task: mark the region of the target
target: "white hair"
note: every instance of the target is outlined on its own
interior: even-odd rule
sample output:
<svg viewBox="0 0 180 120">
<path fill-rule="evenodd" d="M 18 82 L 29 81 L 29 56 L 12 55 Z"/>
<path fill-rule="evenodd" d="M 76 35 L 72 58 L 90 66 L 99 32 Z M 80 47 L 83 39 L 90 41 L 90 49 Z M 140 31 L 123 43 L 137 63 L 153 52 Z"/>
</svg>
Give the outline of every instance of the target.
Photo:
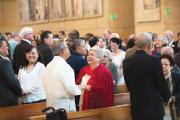
<svg viewBox="0 0 180 120">
<path fill-rule="evenodd" d="M 168 41 L 166 37 L 163 35 L 158 35 L 158 38 L 157 36 L 156 40 L 160 40 L 161 41 L 163 46 L 164 46 L 168 45 Z"/>
<path fill-rule="evenodd" d="M 112 54 L 108 49 L 104 49 L 103 51 L 103 55 L 107 57 L 111 62 L 113 58 L 112 55 Z"/>
<path fill-rule="evenodd" d="M 164 55 L 169 55 L 173 57 L 174 55 L 174 51 L 172 47 L 166 46 L 167 47 L 163 47 L 161 50 L 161 55 L 166 54 Z"/>
<path fill-rule="evenodd" d="M 25 35 L 32 34 L 33 33 L 33 29 L 30 27 L 23 27 L 19 33 L 19 36 L 22 38 L 24 38 Z"/>
<path fill-rule="evenodd" d="M 112 33 L 110 37 L 111 38 L 120 38 L 120 37 L 118 33 Z"/>
<path fill-rule="evenodd" d="M 97 46 L 92 47 L 89 51 L 91 51 L 92 50 L 96 52 L 96 57 L 100 59 L 102 59 L 104 57 L 103 54 L 103 50 Z"/>
<path fill-rule="evenodd" d="M 169 30 L 168 30 L 163 33 L 166 35 L 171 35 L 169 36 L 173 37 L 173 32 Z"/>
<path fill-rule="evenodd" d="M 168 30 L 164 32 L 164 34 L 166 37 L 169 43 L 170 42 L 173 40 L 173 32 Z"/>
<path fill-rule="evenodd" d="M 152 35 L 150 33 L 146 32 L 141 32 L 143 33 L 140 33 L 137 35 L 136 46 L 141 49 L 144 49 L 147 45 L 151 45 L 152 43 Z"/>
<path fill-rule="evenodd" d="M 59 55 L 59 54 L 64 48 L 68 48 L 68 47 L 65 41 L 61 40 L 58 40 L 54 46 L 52 50 L 54 51 L 52 51 L 55 56 Z"/>
</svg>

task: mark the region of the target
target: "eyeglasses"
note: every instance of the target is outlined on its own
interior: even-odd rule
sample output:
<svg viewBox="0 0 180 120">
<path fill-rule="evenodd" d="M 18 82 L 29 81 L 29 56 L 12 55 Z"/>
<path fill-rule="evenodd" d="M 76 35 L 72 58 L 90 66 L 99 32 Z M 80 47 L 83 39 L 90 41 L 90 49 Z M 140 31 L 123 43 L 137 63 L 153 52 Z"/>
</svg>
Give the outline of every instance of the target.
<svg viewBox="0 0 180 120">
<path fill-rule="evenodd" d="M 169 64 L 162 64 L 162 66 L 163 66 L 167 67 L 171 65 Z"/>
</svg>

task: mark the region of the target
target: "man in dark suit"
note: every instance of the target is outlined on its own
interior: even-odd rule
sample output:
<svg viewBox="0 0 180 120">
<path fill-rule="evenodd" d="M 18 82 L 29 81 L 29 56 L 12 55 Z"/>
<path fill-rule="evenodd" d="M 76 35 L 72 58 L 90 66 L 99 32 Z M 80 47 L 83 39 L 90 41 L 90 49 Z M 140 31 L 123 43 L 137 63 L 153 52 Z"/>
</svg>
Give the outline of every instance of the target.
<svg viewBox="0 0 180 120">
<path fill-rule="evenodd" d="M 22 28 L 19 34 L 19 35 L 22 39 L 20 43 L 20 44 L 17 45 L 14 52 L 13 57 L 13 62 L 12 60 L 13 66 L 13 68 L 16 74 L 18 74 L 19 69 L 22 64 L 24 63 L 26 58 L 25 59 L 25 54 L 24 54 L 26 50 L 27 47 L 31 45 L 31 42 L 34 38 L 33 29 L 29 27 L 26 27 Z"/>
<path fill-rule="evenodd" d="M 179 52 L 180 50 L 180 32 L 178 32 L 177 35 L 177 40 L 175 41 L 173 41 L 172 47 L 174 51 L 175 54 Z"/>
<path fill-rule="evenodd" d="M 162 70 L 160 62 L 160 59 L 152 56 L 147 53 L 150 52 L 152 45 L 152 36 L 148 33 L 140 33 L 137 37 L 137 41 L 136 45 L 138 49 L 135 53 L 135 54 L 128 58 L 124 60 L 123 65 L 124 76 L 126 84 L 130 92 L 132 120 L 163 120 L 164 113 L 164 109 L 163 105 L 164 101 L 168 102 L 170 95 L 168 89 L 167 82 L 166 82 L 164 77 L 163 76 Z"/>
<path fill-rule="evenodd" d="M 18 96 L 21 96 L 22 94 L 22 92 L 19 81 L 15 78 L 14 72 L 12 66 L 12 64 L 11 64 L 9 59 L 7 58 L 8 52 L 8 47 L 5 41 L 6 40 L 0 40 L 0 67 L 1 65 L 0 70 L 0 107 L 3 106 L 10 106 L 17 105 L 18 103 Z"/>
<path fill-rule="evenodd" d="M 81 39 L 76 39 L 75 41 L 74 39 L 73 46 L 72 55 L 66 60 L 69 65 L 71 66 L 74 71 L 75 75 L 75 79 L 76 79 L 81 69 L 87 65 L 87 59 L 86 61 L 85 57 L 87 53 L 87 48 L 85 42 L 85 40 Z M 79 110 L 79 98 L 81 97 L 77 96 L 75 97 L 76 109 Z"/>
<path fill-rule="evenodd" d="M 39 46 L 38 47 L 39 53 L 40 51 L 40 56 L 41 56 L 44 62 L 45 66 L 53 59 L 53 56 L 52 49 L 51 49 L 53 45 L 53 35 L 51 31 L 45 31 L 41 33 L 40 38 L 41 42 Z"/>
<path fill-rule="evenodd" d="M 78 39 L 74 41 L 73 44 L 73 49 L 74 49 L 70 57 L 66 60 L 68 64 L 72 67 L 75 73 L 75 77 L 76 79 L 81 69 L 87 65 L 87 61 L 86 61 L 85 57 L 87 53 L 87 48 L 85 42 L 86 41 L 82 39 Z"/>
</svg>

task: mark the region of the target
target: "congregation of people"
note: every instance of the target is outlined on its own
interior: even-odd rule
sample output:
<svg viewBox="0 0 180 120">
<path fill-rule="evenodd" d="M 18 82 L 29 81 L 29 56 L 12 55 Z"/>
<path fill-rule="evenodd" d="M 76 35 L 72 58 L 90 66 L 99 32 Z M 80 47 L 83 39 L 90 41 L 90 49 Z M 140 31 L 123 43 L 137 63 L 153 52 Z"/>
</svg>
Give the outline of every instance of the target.
<svg viewBox="0 0 180 120">
<path fill-rule="evenodd" d="M 17 33 L 0 33 L 0 106 L 14 106 L 20 104 L 28 104 L 46 102 L 48 107 L 53 107 L 56 109 L 63 108 L 67 111 L 75 112 L 76 111 L 93 109 L 113 106 L 114 96 L 117 92 L 117 85 L 125 83 L 130 93 L 132 120 L 164 120 L 164 105 L 170 106 L 171 117 L 177 120 L 180 120 L 180 32 L 177 33 L 177 40 L 174 40 L 175 36 L 172 31 L 166 31 L 162 34 L 158 34 L 150 32 L 143 32 L 136 34 L 132 34 L 124 41 L 118 33 L 114 33 L 108 30 L 104 31 L 101 36 L 97 36 L 92 33 L 86 33 L 83 37 L 78 30 L 72 30 L 66 35 L 65 31 L 60 31 L 56 34 L 55 34 L 49 30 L 42 30 L 36 35 L 31 27 L 24 27 Z"/>
</svg>

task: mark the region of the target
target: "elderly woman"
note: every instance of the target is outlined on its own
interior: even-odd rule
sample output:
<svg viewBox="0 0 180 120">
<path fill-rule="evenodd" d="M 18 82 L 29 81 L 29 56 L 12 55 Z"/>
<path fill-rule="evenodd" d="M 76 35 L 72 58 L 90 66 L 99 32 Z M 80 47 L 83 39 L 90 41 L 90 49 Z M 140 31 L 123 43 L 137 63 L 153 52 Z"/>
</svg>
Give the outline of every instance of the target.
<svg viewBox="0 0 180 120">
<path fill-rule="evenodd" d="M 167 47 L 163 47 L 161 50 L 161 55 L 165 54 L 168 55 L 170 55 L 174 60 L 174 51 L 172 47 L 166 46 Z M 171 71 L 174 72 L 179 73 L 180 75 L 180 69 L 175 63 Z"/>
<path fill-rule="evenodd" d="M 82 110 L 94 109 L 97 108 L 113 106 L 113 101 L 114 97 L 113 90 L 113 80 L 112 75 L 108 69 L 102 64 L 100 64 L 100 60 L 102 59 L 103 55 L 101 49 L 98 47 L 96 47 L 89 50 L 87 57 L 87 61 L 89 65 L 83 68 L 80 72 L 76 80 L 77 84 L 81 85 L 81 87 L 84 91 L 84 93 L 82 99 Z"/>
<path fill-rule="evenodd" d="M 155 40 L 154 42 L 155 48 L 152 52 L 152 55 L 155 56 L 160 57 L 161 53 L 161 49 L 166 46 L 167 46 L 168 42 L 167 38 L 165 36 L 159 35 Z"/>
<path fill-rule="evenodd" d="M 175 109 L 174 108 L 173 110 L 174 106 L 173 104 L 170 104 L 171 108 L 172 108 L 171 110 L 171 114 L 172 116 L 170 117 L 174 117 L 176 118 L 177 116 L 177 119 L 174 120 L 180 120 L 180 74 L 174 73 L 176 72 L 171 72 L 171 70 L 173 67 L 174 63 L 173 58 L 169 55 L 165 55 L 165 54 L 161 56 L 161 63 L 163 68 L 163 72 L 164 76 L 168 83 L 169 90 L 171 94 L 171 99 L 169 100 L 169 104 L 170 102 L 175 103 Z"/>
<path fill-rule="evenodd" d="M 116 66 L 112 61 L 112 54 L 109 50 L 105 49 L 103 51 L 104 55 L 104 59 L 102 61 L 103 64 L 105 64 L 105 66 L 109 69 L 113 76 L 114 90 L 115 95 L 118 91 L 117 87 L 118 77 L 118 70 Z"/>
<path fill-rule="evenodd" d="M 50 107 L 50 106 L 55 108 L 56 109 L 62 108 L 66 109 L 67 112 L 72 111 L 72 112 L 76 111 L 75 102 L 75 97 L 73 96 L 80 95 L 81 93 L 81 91 L 75 83 L 75 77 L 73 69 L 71 68 L 69 64 L 67 64 L 66 60 L 69 56 L 70 53 L 67 45 L 65 41 L 63 40 L 60 41 L 59 40 L 54 48 L 54 52 L 55 56 L 52 61 L 48 64 L 45 70 L 45 73 L 43 77 L 43 82 L 45 90 L 47 97 L 47 106 Z"/>
</svg>

